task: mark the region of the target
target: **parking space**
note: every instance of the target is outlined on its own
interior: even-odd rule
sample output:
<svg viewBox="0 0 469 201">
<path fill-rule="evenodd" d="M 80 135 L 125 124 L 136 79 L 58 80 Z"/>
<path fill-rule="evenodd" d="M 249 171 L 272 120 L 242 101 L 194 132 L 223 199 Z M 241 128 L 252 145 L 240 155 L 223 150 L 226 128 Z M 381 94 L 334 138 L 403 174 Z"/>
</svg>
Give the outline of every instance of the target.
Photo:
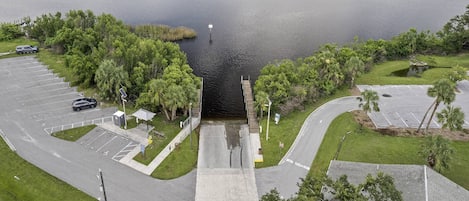
<svg viewBox="0 0 469 201">
<path fill-rule="evenodd" d="M 419 125 L 428 108 L 433 103 L 434 98 L 428 96 L 427 91 L 430 85 L 387 85 L 381 86 L 359 85 L 358 88 L 362 91 L 368 89 L 377 91 L 380 98 L 379 102 L 380 112 L 371 112 L 370 117 L 378 128 L 396 127 L 409 128 L 417 128 Z M 465 123 L 462 127 L 469 128 L 469 81 L 458 82 L 458 92 L 456 96 L 456 101 L 452 104 L 457 107 L 461 107 L 465 114 Z M 440 128 L 441 126 L 437 121 L 436 114 L 430 124 L 430 128 Z M 445 106 L 442 103 L 436 112 L 440 112 Z"/>
<path fill-rule="evenodd" d="M 116 161 L 120 160 L 137 146 L 139 146 L 139 143 L 123 136 L 117 134 L 101 128 L 97 127 L 86 135 L 80 138 L 77 142 L 81 145 L 86 149 L 99 153 L 106 157 Z"/>
<path fill-rule="evenodd" d="M 46 129 L 56 127 L 66 127 L 71 124 L 79 125 L 80 122 L 87 122 L 91 120 L 102 119 L 111 120 L 112 114 L 116 111 L 116 107 L 104 108 L 98 107 L 77 112 L 73 111 L 71 105 L 74 100 L 84 96 L 78 92 L 75 87 L 70 87 L 68 82 L 66 82 L 55 74 L 33 56 L 24 56 L 5 59 L 0 59 L 0 94 L 6 98 L 11 105 L 10 109 L 15 112 L 23 112 L 30 118 L 41 124 Z"/>
</svg>

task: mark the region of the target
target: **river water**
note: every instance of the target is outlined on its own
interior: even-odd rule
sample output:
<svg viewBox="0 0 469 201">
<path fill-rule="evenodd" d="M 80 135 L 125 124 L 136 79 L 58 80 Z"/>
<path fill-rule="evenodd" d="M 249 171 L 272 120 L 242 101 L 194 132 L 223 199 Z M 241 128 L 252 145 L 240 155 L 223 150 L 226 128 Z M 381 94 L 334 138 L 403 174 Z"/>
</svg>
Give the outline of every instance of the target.
<svg viewBox="0 0 469 201">
<path fill-rule="evenodd" d="M 122 1 L 98 0 L 65 1 L 61 0 L 0 0 L 0 20 L 9 22 L 18 20 L 25 16 L 37 16 L 44 13 L 60 11 L 64 13 L 71 9 L 91 9 L 97 14 L 110 13 L 127 23 L 133 24 L 150 23 L 158 23 L 176 26 L 187 26 L 195 29 L 199 33 L 196 39 L 179 42 L 182 49 L 186 52 L 189 63 L 194 70 L 195 74 L 204 78 L 203 116 L 210 118 L 241 118 L 245 115 L 240 83 L 241 75 L 250 76 L 253 84 L 259 74 L 259 70 L 265 65 L 276 60 L 309 56 L 323 43 L 335 43 L 342 44 L 352 41 L 355 35 L 362 39 L 377 38 L 387 39 L 412 27 L 422 30 L 438 31 L 451 17 L 464 13 L 467 0 L 311 0 L 293 0 L 289 1 L 273 0 L 148 0 Z M 209 23 L 213 24 L 211 43 L 208 26 Z"/>
</svg>

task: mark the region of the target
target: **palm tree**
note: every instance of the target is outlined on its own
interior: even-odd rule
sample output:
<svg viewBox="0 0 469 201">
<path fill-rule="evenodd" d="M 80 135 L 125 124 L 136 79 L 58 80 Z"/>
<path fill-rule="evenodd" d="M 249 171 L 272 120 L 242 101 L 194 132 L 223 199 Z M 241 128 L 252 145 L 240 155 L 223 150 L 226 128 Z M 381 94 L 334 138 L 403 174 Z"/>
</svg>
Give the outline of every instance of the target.
<svg viewBox="0 0 469 201">
<path fill-rule="evenodd" d="M 461 109 L 460 107 L 455 107 L 448 105 L 446 105 L 448 106 L 439 113 L 437 113 L 438 122 L 443 124 L 442 125 L 442 131 L 444 128 L 448 128 L 452 131 L 457 130 L 462 130 L 462 126 L 464 123 L 464 114 Z"/>
<path fill-rule="evenodd" d="M 427 92 L 427 95 L 431 97 L 435 97 L 435 101 L 431 104 L 435 106 L 433 106 L 433 110 L 426 127 L 425 132 L 427 131 L 431 121 L 440 103 L 443 102 L 446 104 L 449 104 L 454 101 L 455 97 L 454 86 L 452 82 L 450 80 L 443 78 L 434 83 L 433 87 L 430 87 Z M 429 108 L 425 114 L 417 130 L 417 132 L 419 132 L 427 115 L 429 111 L 432 107 L 429 107 Z"/>
<path fill-rule="evenodd" d="M 124 70 L 123 66 L 117 66 L 113 60 L 104 60 L 96 71 L 95 78 L 96 85 L 100 92 L 101 97 L 105 99 L 119 101 L 119 89 L 122 87 L 126 88 L 130 86 L 130 83 L 128 73 Z"/>
<path fill-rule="evenodd" d="M 451 156 L 454 152 L 450 145 L 450 141 L 444 138 L 440 134 L 435 136 L 430 136 L 426 137 L 424 144 L 422 145 L 422 149 L 419 153 L 425 158 L 428 164 L 431 168 L 436 170 L 440 172 L 444 169 L 449 169 L 449 163 L 451 159 Z"/>
<path fill-rule="evenodd" d="M 257 108 L 259 108 L 261 112 L 260 113 L 260 120 L 262 120 L 263 116 L 263 111 L 267 110 L 268 105 L 269 101 L 268 95 L 267 93 L 263 91 L 260 91 L 255 94 L 255 101 Z"/>
<path fill-rule="evenodd" d="M 360 60 L 360 58 L 356 56 L 352 57 L 345 63 L 345 66 L 347 73 L 351 80 L 350 81 L 350 87 L 351 89 L 354 85 L 354 83 L 355 77 L 360 75 L 363 70 L 364 72 L 364 66 L 365 66 L 362 60 Z"/>
<path fill-rule="evenodd" d="M 183 99 L 184 101 L 184 91 L 182 86 L 172 84 L 165 89 L 164 100 L 163 109 L 164 107 L 165 114 L 168 120 L 172 121 L 176 119 L 176 112 L 178 108 L 183 108 L 185 105 Z M 169 112 L 171 113 L 170 117 L 168 112 Z"/>
<path fill-rule="evenodd" d="M 361 93 L 361 97 L 357 97 L 357 98 L 360 102 L 359 106 L 364 112 L 368 113 L 372 111 L 379 112 L 380 110 L 379 106 L 378 105 L 379 97 L 376 91 L 370 90 L 366 90 L 362 92 Z M 362 102 L 365 101 L 364 103 Z"/>
</svg>

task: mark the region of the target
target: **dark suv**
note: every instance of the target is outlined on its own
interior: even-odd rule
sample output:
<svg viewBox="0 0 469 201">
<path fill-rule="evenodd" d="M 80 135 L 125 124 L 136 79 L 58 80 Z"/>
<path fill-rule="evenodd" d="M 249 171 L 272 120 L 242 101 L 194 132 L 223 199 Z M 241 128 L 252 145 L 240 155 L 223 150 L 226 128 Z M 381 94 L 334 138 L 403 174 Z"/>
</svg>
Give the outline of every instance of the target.
<svg viewBox="0 0 469 201">
<path fill-rule="evenodd" d="M 97 102 L 96 99 L 92 98 L 80 98 L 75 100 L 74 100 L 72 104 L 72 107 L 74 111 L 79 111 L 83 109 L 92 108 L 96 107 L 97 106 Z"/>
<path fill-rule="evenodd" d="M 36 53 L 40 50 L 39 49 L 37 46 L 25 45 L 21 45 L 16 47 L 16 53 L 19 54 Z"/>
</svg>

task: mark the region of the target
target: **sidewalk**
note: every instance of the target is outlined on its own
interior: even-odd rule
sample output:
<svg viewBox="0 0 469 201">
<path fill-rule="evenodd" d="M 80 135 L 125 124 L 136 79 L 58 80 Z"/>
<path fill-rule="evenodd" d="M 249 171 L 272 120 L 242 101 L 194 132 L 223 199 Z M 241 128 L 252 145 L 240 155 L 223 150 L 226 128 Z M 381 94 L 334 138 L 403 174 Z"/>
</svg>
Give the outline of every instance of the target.
<svg viewBox="0 0 469 201">
<path fill-rule="evenodd" d="M 153 160 L 148 166 L 138 162 L 132 159 L 141 151 L 140 145 L 135 147 L 135 148 L 119 161 L 119 162 L 147 175 L 150 175 L 161 163 L 174 149 L 176 143 L 180 143 L 189 135 L 190 131 L 189 126 L 185 126 L 179 133 Z M 147 134 L 146 132 L 138 128 L 134 128 L 126 130 L 122 129 L 111 122 L 106 122 L 98 125 L 102 128 L 123 136 L 129 138 L 146 146 L 148 145 Z M 193 117 L 192 126 L 193 129 L 197 128 L 200 123 L 200 117 Z"/>
</svg>

